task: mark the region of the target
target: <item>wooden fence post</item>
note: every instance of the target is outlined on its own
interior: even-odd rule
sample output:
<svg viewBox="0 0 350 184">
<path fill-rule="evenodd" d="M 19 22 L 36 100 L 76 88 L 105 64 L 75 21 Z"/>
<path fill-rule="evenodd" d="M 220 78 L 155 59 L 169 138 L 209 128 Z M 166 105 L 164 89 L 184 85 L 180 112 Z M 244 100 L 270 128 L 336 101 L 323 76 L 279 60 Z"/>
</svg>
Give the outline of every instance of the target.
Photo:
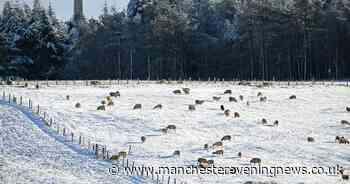
<svg viewBox="0 0 350 184">
<path fill-rule="evenodd" d="M 97 159 L 98 157 L 98 144 L 96 144 L 95 147 L 95 153 Z"/>
<path fill-rule="evenodd" d="M 23 99 L 21 95 L 20 100 L 20 104 L 22 107 L 23 103 Z"/>
<path fill-rule="evenodd" d="M 79 144 L 80 146 L 82 142 L 82 138 L 80 134 L 79 139 Z"/>
<path fill-rule="evenodd" d="M 74 133 L 72 131 L 71 136 L 71 141 L 74 142 Z"/>
<path fill-rule="evenodd" d="M 11 103 L 11 94 L 9 94 L 8 98 L 8 102 Z"/>
<path fill-rule="evenodd" d="M 3 101 L 7 100 L 4 98 L 6 98 L 5 94 L 6 95 L 4 91 L 3 92 Z"/>
<path fill-rule="evenodd" d="M 170 176 L 168 176 L 168 182 L 166 183 L 170 184 Z"/>
<path fill-rule="evenodd" d="M 50 122 L 49 126 L 51 127 L 53 122 L 52 118 L 50 118 Z"/>
</svg>

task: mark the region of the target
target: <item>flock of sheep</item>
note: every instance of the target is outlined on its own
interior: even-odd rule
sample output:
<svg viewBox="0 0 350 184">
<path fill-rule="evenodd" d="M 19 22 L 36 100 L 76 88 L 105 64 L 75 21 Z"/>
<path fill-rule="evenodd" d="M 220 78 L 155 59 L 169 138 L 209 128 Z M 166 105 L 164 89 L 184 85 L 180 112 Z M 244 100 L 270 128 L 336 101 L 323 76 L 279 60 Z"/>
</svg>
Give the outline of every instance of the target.
<svg viewBox="0 0 350 184">
<path fill-rule="evenodd" d="M 193 104 L 188 105 L 188 111 L 195 111 L 197 106 L 203 105 L 207 101 L 215 102 L 219 102 L 228 94 L 228 101 L 234 103 L 243 102 L 245 97 L 239 94 L 239 98 L 232 97 L 232 90 L 225 90 L 222 96 L 213 96 L 211 100 L 198 100 L 200 99 L 195 100 Z M 224 143 L 231 141 L 232 137 L 229 135 L 224 135 L 222 139 L 210 145 L 205 143 L 204 149 L 211 152 L 213 155 L 222 156 L 224 153 Z M 110 92 L 106 98 L 101 101 L 101 105 L 96 108 L 102 111 L 106 110 L 106 106 L 114 106 L 113 98 L 117 98 L 121 96 L 120 91 Z M 225 108 L 225 106 L 221 104 L 218 104 L 219 107 L 218 110 L 223 112 L 223 115 L 227 117 L 240 118 L 239 112 L 234 112 L 232 113 L 230 109 Z M 198 158 L 198 167 L 208 168 L 214 164 L 214 160 L 208 160 L 204 158 Z M 280 121 L 276 120 L 272 122 L 269 126 L 267 119 L 263 118 L 258 123 L 263 125 L 268 126 L 278 127 Z M 115 155 L 110 156 L 110 160 L 116 160 L 127 157 L 127 151 L 122 151 Z M 191 90 L 188 88 L 182 88 L 181 90 L 179 89 L 173 91 L 173 94 L 178 95 L 184 94 L 189 95 Z M 165 134 L 171 131 L 176 131 L 176 125 L 168 125 L 167 127 L 159 129 L 161 130 L 159 131 Z M 339 144 L 349 144 L 349 140 L 342 136 L 336 136 L 335 142 Z M 267 97 L 262 94 L 264 93 L 258 92 L 256 96 L 260 102 L 267 102 Z M 261 158 L 251 158 L 250 161 L 251 164 L 261 164 Z M 142 109 L 142 104 L 135 104 L 132 109 L 135 110 Z M 344 174 L 341 170 L 342 179 L 349 180 L 349 175 Z M 153 107 L 154 111 L 155 110 L 163 108 L 162 104 L 158 104 Z M 173 153 L 174 156 L 180 156 L 180 150 L 175 150 Z M 315 139 L 312 137 L 307 137 L 307 142 L 315 142 Z M 350 125 L 348 121 L 342 119 L 341 124 L 344 125 Z M 297 98 L 296 95 L 291 95 L 288 100 L 294 100 Z M 141 140 L 142 143 L 146 142 L 146 137 L 142 135 Z M 78 103 L 74 106 L 77 108 L 80 108 L 82 104 Z M 242 158 L 242 152 L 237 153 L 238 158 Z M 350 113 L 350 107 L 346 107 L 346 111 Z M 247 100 L 245 105 L 249 106 L 250 102 Z M 71 99 L 67 95 L 67 100 Z"/>
</svg>

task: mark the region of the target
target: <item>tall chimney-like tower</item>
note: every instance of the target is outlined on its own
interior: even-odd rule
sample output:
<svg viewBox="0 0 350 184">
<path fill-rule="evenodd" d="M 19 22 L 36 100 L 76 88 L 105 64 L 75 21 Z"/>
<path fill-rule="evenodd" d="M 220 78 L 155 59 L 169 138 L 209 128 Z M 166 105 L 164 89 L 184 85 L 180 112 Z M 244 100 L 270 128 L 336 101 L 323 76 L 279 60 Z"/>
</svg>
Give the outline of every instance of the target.
<svg viewBox="0 0 350 184">
<path fill-rule="evenodd" d="M 73 18 L 75 22 L 79 22 L 84 18 L 83 11 L 83 0 L 74 0 L 74 13 Z"/>
</svg>

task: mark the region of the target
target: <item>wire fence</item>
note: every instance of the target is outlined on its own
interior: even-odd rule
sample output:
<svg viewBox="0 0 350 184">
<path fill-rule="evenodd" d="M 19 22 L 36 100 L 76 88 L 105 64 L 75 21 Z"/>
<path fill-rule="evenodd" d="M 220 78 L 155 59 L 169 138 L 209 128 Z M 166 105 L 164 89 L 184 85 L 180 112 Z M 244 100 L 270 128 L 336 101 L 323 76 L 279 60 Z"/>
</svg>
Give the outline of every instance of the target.
<svg viewBox="0 0 350 184">
<path fill-rule="evenodd" d="M 69 142 L 80 147 L 80 149 L 85 151 L 96 158 L 114 163 L 118 166 L 119 170 L 124 170 L 130 168 L 144 168 L 144 166 L 137 166 L 135 161 L 130 160 L 126 155 L 132 152 L 133 146 L 129 145 L 128 153 L 123 151 L 118 153 L 114 153 L 110 151 L 106 145 L 95 143 L 92 139 L 81 134 L 76 133 L 72 130 L 68 128 L 64 125 L 56 121 L 50 117 L 48 113 L 42 110 L 39 104 L 34 105 L 33 101 L 30 99 L 25 99 L 21 96 L 16 96 L 12 94 L 7 94 L 3 91 L 2 98 L 3 102 L 18 106 L 27 110 L 41 119 L 45 127 L 53 133 L 60 136 L 64 141 Z M 133 173 L 145 178 L 151 179 L 154 183 L 161 184 L 187 184 L 187 182 L 182 181 L 174 177 L 169 176 L 165 176 L 161 174 L 156 174 L 153 172 L 137 172 Z M 118 156 L 118 160 L 112 161 L 114 156 Z M 126 174 L 132 174 L 131 172 Z"/>
</svg>

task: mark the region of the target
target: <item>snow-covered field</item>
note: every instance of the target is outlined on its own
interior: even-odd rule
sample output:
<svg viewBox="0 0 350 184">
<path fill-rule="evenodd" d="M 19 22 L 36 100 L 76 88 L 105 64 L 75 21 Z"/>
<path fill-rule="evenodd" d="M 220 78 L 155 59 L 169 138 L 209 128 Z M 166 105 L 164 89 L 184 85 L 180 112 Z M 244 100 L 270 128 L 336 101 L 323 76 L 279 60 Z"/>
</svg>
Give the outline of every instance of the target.
<svg viewBox="0 0 350 184">
<path fill-rule="evenodd" d="M 276 86 L 261 88 L 253 86 L 243 86 L 233 85 L 228 82 L 213 83 L 203 82 L 186 82 L 182 84 L 161 84 L 149 83 L 122 85 L 100 86 L 42 86 L 38 91 L 32 87 L 27 88 L 9 87 L 0 87 L 0 91 L 32 99 L 35 106 L 38 102 L 42 109 L 57 121 L 69 129 L 88 137 L 95 142 L 106 145 L 114 153 L 127 150 L 130 144 L 133 152 L 129 155 L 130 159 L 146 166 L 167 166 L 171 167 L 197 165 L 197 159 L 201 157 L 214 160 L 216 166 L 249 166 L 249 161 L 255 157 L 261 158 L 263 166 L 295 166 L 324 167 L 340 165 L 349 168 L 350 164 L 349 145 L 336 144 L 334 140 L 337 135 L 350 138 L 350 126 L 341 125 L 340 120 L 350 120 L 350 113 L 345 111 L 345 107 L 350 105 L 350 87 L 334 86 Z M 191 184 L 200 183 L 210 184 L 243 183 L 247 181 L 274 181 L 278 183 L 342 183 L 341 176 L 312 175 L 244 176 L 234 176 L 230 175 L 222 176 L 193 175 L 191 176 L 173 176 Z M 26 119 L 11 108 L 1 104 L 0 113 L 11 117 L 0 115 L 0 121 L 6 126 L 15 126 L 11 129 L 17 130 L 23 125 L 8 125 L 4 118 L 14 118 L 13 123 L 17 118 Z M 203 148 L 204 144 L 212 144 L 220 140 L 224 135 L 231 135 L 233 140 L 224 142 L 223 148 L 224 152 L 223 156 L 212 155 L 213 149 L 207 150 Z M 21 162 L 16 162 L 17 157 L 10 157 L 6 163 L 14 163 L 19 165 L 9 165 L 7 170 L 17 167 L 28 175 L 24 178 L 34 179 L 34 176 L 29 176 L 31 172 L 37 174 L 44 171 L 37 170 L 33 171 L 28 169 L 41 164 L 36 162 L 21 167 Z M 114 106 L 107 107 L 106 111 L 96 111 L 97 106 L 113 91 L 120 91 L 121 98 L 113 98 Z M 26 134 L 33 144 L 42 144 L 45 135 L 35 136 L 38 132 L 31 129 Z M 226 117 L 220 109 L 220 105 L 240 114 L 240 118 Z M 171 91 L 187 87 L 191 89 L 190 95 L 175 95 Z M 188 104 L 194 104 L 194 100 L 205 100 L 204 105 L 196 105 L 196 111 L 188 111 Z M 169 125 L 176 125 L 177 130 L 164 134 L 159 130 Z M 72 162 L 70 167 L 64 166 L 72 170 L 79 170 L 81 162 Z M 228 98 L 232 96 L 239 99 L 239 94 L 244 96 L 244 101 L 229 102 Z M 267 97 L 267 102 L 260 102 L 257 96 L 258 91 Z M 39 153 L 40 146 L 27 148 L 27 144 L 17 144 Z M 141 110 L 133 110 L 133 106 L 138 103 L 143 105 Z M 157 103 L 163 105 L 162 110 L 152 110 Z M 182 156 L 178 157 L 172 155 L 175 150 L 180 150 Z M 266 118 L 269 124 L 265 125 L 260 123 L 262 118 Z M 64 158 L 56 160 L 55 164 L 64 164 Z M 8 144 L 16 144 L 19 140 L 12 138 Z M 271 126 L 275 120 L 279 120 L 279 127 Z M 313 137 L 316 142 L 311 143 L 307 141 L 307 137 Z M 223 94 L 226 89 L 232 90 L 232 95 Z M 141 144 L 140 136 L 146 136 L 146 142 Z M 220 101 L 212 101 L 213 96 L 221 97 Z M 78 109 L 74 107 L 77 102 L 81 103 L 82 107 Z M 5 152 L 3 159 L 7 160 L 10 153 Z M 93 173 L 86 173 L 93 178 L 91 183 L 95 183 Z M 292 95 L 297 95 L 295 101 L 288 98 Z M 67 171 L 58 174 L 64 178 Z M 80 157 L 69 153 L 67 157 Z M 238 152 L 242 152 L 242 158 L 237 157 Z M 66 95 L 70 95 L 70 100 L 66 100 Z M 44 159 L 41 155 L 37 155 L 38 159 Z M 77 174 L 85 175 L 83 171 Z M 50 145 L 55 143 L 52 139 Z"/>
</svg>

